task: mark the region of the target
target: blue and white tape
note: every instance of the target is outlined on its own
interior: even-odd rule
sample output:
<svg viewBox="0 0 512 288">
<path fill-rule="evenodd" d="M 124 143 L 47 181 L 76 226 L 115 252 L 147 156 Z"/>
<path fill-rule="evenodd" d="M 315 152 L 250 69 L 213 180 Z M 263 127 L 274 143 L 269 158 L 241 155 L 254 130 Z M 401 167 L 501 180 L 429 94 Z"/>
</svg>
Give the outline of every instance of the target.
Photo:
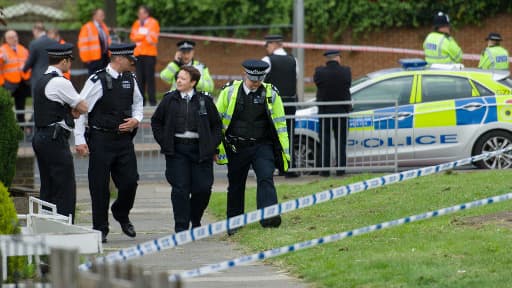
<svg viewBox="0 0 512 288">
<path fill-rule="evenodd" d="M 317 246 L 324 244 L 341 240 L 350 237 L 377 231 L 414 222 L 461 211 L 486 205 L 508 200 L 512 199 L 512 193 L 508 193 L 501 195 L 457 205 L 407 217 L 394 220 L 339 233 L 334 234 L 298 243 L 291 245 L 264 251 L 230 260 L 208 265 L 195 269 L 186 271 L 169 276 L 169 281 L 175 281 L 178 279 L 185 279 L 213 273 L 218 271 L 225 270 L 238 266 L 282 255 L 296 251 Z"/>
<path fill-rule="evenodd" d="M 112 263 L 141 257 L 178 246 L 225 232 L 229 229 L 239 228 L 248 224 L 289 212 L 336 199 L 360 192 L 379 187 L 412 179 L 448 170 L 475 162 L 488 159 L 512 150 L 512 147 L 509 148 L 486 153 L 447 163 L 392 174 L 335 188 L 285 202 L 280 203 L 210 224 L 166 236 L 139 244 L 113 252 L 95 259 L 99 263 Z M 82 270 L 89 270 L 92 266 L 92 262 L 86 262 L 78 267 Z"/>
</svg>

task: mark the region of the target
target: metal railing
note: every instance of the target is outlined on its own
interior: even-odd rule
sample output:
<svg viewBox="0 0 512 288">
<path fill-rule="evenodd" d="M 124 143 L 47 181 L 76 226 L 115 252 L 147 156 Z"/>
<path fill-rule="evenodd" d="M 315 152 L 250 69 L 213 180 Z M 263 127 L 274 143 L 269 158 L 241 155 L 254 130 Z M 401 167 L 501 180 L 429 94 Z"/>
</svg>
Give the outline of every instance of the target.
<svg viewBox="0 0 512 288">
<path fill-rule="evenodd" d="M 292 163 L 290 170 L 303 174 L 309 174 L 323 171 L 326 172 L 339 170 L 351 172 L 366 171 L 392 171 L 397 169 L 398 161 L 397 145 L 392 144 L 397 135 L 397 103 L 393 101 L 375 101 L 371 104 L 380 103 L 389 106 L 391 112 L 365 112 L 326 114 L 318 115 L 318 105 L 353 105 L 369 103 L 364 101 L 344 102 L 311 102 L 285 103 L 286 107 L 293 105 L 297 107 L 297 113 L 293 116 L 286 116 L 287 119 L 294 119 L 293 137 L 290 137 L 290 152 L 292 156 Z M 145 107 L 144 112 L 145 117 L 139 126 L 137 134 L 134 138 L 139 174 L 142 180 L 164 180 L 165 158 L 160 152 L 160 148 L 154 139 L 150 123 L 150 119 L 154 111 L 155 107 Z M 25 131 L 24 137 L 20 144 L 20 154 L 29 157 L 33 156 L 31 141 L 34 131 L 33 122 L 28 121 L 21 124 Z M 78 182 L 87 182 L 88 159 L 74 153 L 75 172 Z M 346 122 L 348 134 L 343 133 L 340 129 L 331 131 L 331 145 L 325 145 L 322 141 L 325 137 L 325 129 L 320 135 L 320 127 L 331 127 L 340 126 L 342 122 Z M 337 139 L 346 141 L 346 162 L 344 166 L 339 152 L 339 144 Z M 16 111 L 25 114 L 26 119 L 31 119 L 32 110 Z M 36 162 L 34 172 L 36 181 L 40 177 Z M 71 136 L 70 145 L 72 152 L 74 145 L 74 137 Z M 226 167 L 220 167 L 216 170 L 225 171 Z M 320 161 L 328 156 L 331 156 L 329 160 Z M 325 151 L 325 147 L 330 147 L 330 152 Z"/>
</svg>

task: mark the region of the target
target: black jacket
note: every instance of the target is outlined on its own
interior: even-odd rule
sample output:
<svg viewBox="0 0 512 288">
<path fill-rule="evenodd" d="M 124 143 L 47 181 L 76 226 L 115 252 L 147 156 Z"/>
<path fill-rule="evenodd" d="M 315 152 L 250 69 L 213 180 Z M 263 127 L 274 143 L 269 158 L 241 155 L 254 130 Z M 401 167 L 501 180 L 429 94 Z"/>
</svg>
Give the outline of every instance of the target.
<svg viewBox="0 0 512 288">
<path fill-rule="evenodd" d="M 50 38 L 45 35 L 43 35 L 37 39 L 32 41 L 29 45 L 29 56 L 27 60 L 24 65 L 23 70 L 25 72 L 32 68 L 30 83 L 31 83 L 32 95 L 36 94 L 34 93 L 35 87 L 38 79 L 44 74 L 48 67 L 48 54 L 46 50 L 47 47 L 57 42 Z"/>
<path fill-rule="evenodd" d="M 314 76 L 314 81 L 317 87 L 317 101 L 350 101 L 351 99 L 350 91 L 351 81 L 351 72 L 350 67 L 342 66 L 336 61 L 328 61 L 325 66 L 317 67 Z M 335 106 L 319 106 L 319 113 L 346 113 L 350 111 L 350 105 L 337 105 Z"/>
<path fill-rule="evenodd" d="M 212 160 L 217 148 L 221 141 L 222 134 L 221 129 L 222 125 L 220 117 L 212 98 L 208 95 L 201 92 L 195 92 L 192 98 L 190 104 L 197 109 L 199 114 L 200 101 L 201 97 L 205 101 L 206 115 L 201 115 L 198 117 L 199 121 L 198 125 L 200 161 Z M 178 101 L 181 97 L 180 92 L 176 90 L 165 93 L 164 98 L 158 106 L 154 114 L 151 119 L 151 124 L 155 140 L 157 141 L 161 148 L 161 153 L 168 155 L 174 155 L 174 139 L 176 119 L 178 105 Z"/>
</svg>

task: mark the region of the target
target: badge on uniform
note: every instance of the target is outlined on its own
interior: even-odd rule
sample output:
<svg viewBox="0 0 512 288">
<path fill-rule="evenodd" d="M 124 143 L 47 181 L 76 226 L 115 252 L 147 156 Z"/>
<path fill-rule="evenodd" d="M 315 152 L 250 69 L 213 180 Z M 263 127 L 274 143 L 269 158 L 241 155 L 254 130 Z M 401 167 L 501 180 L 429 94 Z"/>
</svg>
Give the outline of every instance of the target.
<svg viewBox="0 0 512 288">
<path fill-rule="evenodd" d="M 130 81 L 126 80 L 123 80 L 122 83 L 122 88 L 127 89 L 131 89 L 131 85 Z"/>
</svg>

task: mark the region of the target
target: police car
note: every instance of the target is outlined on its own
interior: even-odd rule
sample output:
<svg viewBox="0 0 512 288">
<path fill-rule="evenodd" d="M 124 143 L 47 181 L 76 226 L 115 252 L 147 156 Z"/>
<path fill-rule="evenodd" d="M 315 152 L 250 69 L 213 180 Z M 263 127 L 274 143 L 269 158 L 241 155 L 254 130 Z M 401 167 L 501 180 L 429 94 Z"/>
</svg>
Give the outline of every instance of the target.
<svg viewBox="0 0 512 288">
<path fill-rule="evenodd" d="M 373 72 L 353 82 L 351 89 L 353 108 L 348 121 L 347 154 L 347 166 L 370 165 L 376 166 L 396 163 L 399 166 L 414 166 L 433 165 L 456 160 L 507 147 L 512 144 L 512 82 L 507 71 L 495 71 L 465 68 L 460 64 L 447 64 L 427 66 L 423 59 L 403 59 L 402 67 Z M 295 159 L 298 167 L 314 167 L 315 150 L 320 149 L 318 131 L 317 107 L 297 110 L 295 124 Z M 505 154 L 501 156 L 476 163 L 477 167 L 492 169 L 508 168 L 512 166 L 512 154 Z"/>
</svg>

